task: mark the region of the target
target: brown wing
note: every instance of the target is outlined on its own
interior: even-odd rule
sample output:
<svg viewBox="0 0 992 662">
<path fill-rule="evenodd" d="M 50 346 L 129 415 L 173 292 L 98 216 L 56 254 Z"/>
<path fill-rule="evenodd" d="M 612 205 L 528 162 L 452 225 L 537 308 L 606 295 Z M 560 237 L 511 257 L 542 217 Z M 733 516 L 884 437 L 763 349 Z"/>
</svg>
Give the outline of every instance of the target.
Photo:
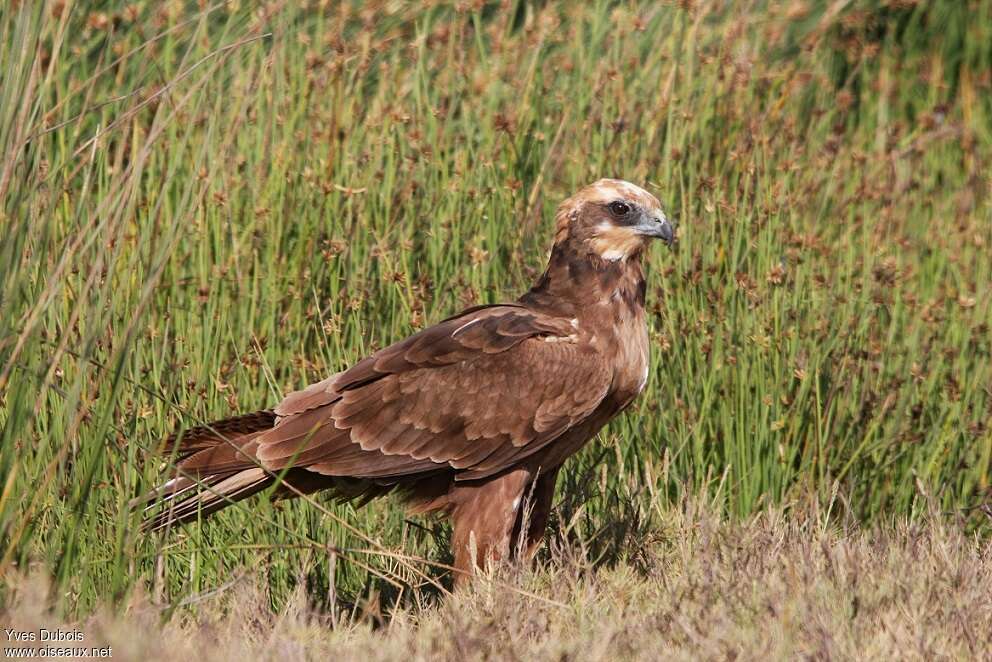
<svg viewBox="0 0 992 662">
<path fill-rule="evenodd" d="M 277 471 L 290 466 L 303 467 L 323 475 L 389 479 L 454 469 L 458 479 L 482 478 L 502 470 L 544 446 L 594 410 L 606 395 L 612 373 L 596 350 L 577 342 L 569 321 L 536 313 L 524 307 L 503 305 L 470 310 L 382 350 L 345 371 L 289 396 L 276 408 L 277 423 L 241 450 L 254 454 L 270 470 Z"/>
</svg>

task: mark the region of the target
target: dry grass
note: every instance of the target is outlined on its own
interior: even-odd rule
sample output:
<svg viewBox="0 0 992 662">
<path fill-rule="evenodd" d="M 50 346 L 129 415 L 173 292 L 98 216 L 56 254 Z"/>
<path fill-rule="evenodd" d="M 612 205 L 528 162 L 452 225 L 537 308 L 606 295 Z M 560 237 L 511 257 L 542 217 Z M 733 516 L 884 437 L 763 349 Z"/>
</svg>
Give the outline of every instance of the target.
<svg viewBox="0 0 992 662">
<path fill-rule="evenodd" d="M 823 514 L 801 514 L 770 510 L 740 523 L 719 518 L 711 508 L 690 503 L 665 514 L 665 525 L 619 563 L 596 567 L 578 547 L 556 547 L 535 571 L 516 569 L 431 605 L 383 613 L 375 600 L 337 609 L 337 614 L 310 608 L 301 590 L 276 614 L 258 580 L 243 579 L 221 594 L 202 596 L 187 616 L 161 623 L 161 610 L 145 599 L 135 599 L 123 616 L 97 615 L 75 624 L 93 645 L 111 645 L 117 659 L 204 660 L 412 659 L 601 660 L 628 659 L 954 659 L 992 659 L 992 608 L 987 591 L 992 582 L 992 545 L 934 517 L 913 525 L 904 521 L 868 529 L 826 526 Z M 50 628 L 61 622 L 37 606 L 51 601 L 39 593 L 39 582 L 21 582 L 2 621 L 22 629 Z"/>
</svg>

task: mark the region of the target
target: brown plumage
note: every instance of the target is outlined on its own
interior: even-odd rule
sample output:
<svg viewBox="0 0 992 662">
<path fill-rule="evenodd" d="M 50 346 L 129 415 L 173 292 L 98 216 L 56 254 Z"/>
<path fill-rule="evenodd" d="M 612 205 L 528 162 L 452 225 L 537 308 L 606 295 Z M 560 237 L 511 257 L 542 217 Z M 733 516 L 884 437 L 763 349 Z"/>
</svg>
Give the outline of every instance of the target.
<svg viewBox="0 0 992 662">
<path fill-rule="evenodd" d="M 344 371 L 287 396 L 277 407 L 191 429 L 166 441 L 166 450 L 179 458 L 172 479 L 141 499 L 150 513 L 162 505 L 146 523 L 151 529 L 193 520 L 277 484 L 276 497 L 329 490 L 340 498 L 367 500 L 396 490 L 416 512 L 439 512 L 452 518 L 455 563 L 462 577 L 484 562 L 523 551 L 530 555 L 542 539 L 560 466 L 628 405 L 644 387 L 648 372 L 648 339 L 644 311 L 645 284 L 641 261 L 648 238 L 659 237 L 671 244 L 673 233 L 655 198 L 641 188 L 620 180 L 599 180 L 565 201 L 557 211 L 555 241 L 547 269 L 535 285 L 514 303 L 476 306 L 381 350 Z"/>
</svg>

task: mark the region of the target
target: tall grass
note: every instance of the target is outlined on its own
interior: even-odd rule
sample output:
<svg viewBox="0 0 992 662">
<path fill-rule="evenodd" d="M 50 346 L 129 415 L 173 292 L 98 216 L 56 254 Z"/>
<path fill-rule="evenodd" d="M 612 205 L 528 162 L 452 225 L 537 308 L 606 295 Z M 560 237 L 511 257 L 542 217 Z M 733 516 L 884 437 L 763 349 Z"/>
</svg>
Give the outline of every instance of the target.
<svg viewBox="0 0 992 662">
<path fill-rule="evenodd" d="M 862 520 L 916 512 L 926 499 L 969 513 L 988 498 L 992 452 L 990 157 L 992 153 L 992 2 L 930 3 L 751 3 L 434 4 L 242 3 L 5 3 L 0 10 L 0 461 L 0 574 L 38 562 L 52 572 L 62 609 L 83 611 L 147 585 L 156 601 L 173 605 L 225 584 L 241 567 L 262 573 L 274 604 L 302 585 L 318 595 L 360 598 L 377 589 L 420 582 L 419 570 L 380 546 L 445 562 L 445 531 L 429 522 L 410 522 L 387 502 L 355 512 L 349 505 L 250 502 L 166 537 L 141 536 L 125 504 L 161 474 L 155 445 L 171 429 L 259 407 L 469 303 L 513 297 L 544 266 L 554 205 L 578 186 L 605 175 L 646 183 L 681 221 L 680 246 L 649 255 L 653 359 L 648 389 L 636 406 L 569 466 L 559 487 L 558 529 L 613 558 L 652 523 L 657 506 L 704 492 L 730 515 L 750 515 L 766 503 L 831 502 Z"/>
</svg>

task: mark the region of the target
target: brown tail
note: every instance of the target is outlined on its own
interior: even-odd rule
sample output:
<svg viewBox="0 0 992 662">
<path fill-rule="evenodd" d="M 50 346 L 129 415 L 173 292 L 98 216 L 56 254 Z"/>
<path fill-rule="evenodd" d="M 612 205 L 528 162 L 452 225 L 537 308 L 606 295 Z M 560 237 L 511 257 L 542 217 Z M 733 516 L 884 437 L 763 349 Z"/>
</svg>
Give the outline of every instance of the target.
<svg viewBox="0 0 992 662">
<path fill-rule="evenodd" d="M 255 455 L 259 435 L 275 426 L 276 416 L 270 409 L 256 412 L 196 427 L 181 434 L 171 436 L 163 443 L 162 451 L 177 460 L 168 480 L 156 488 L 130 502 L 131 509 L 143 507 L 144 519 L 141 530 L 152 531 L 186 523 L 211 514 L 278 484 L 273 493 L 273 498 L 288 498 L 329 489 L 337 500 L 353 502 L 360 506 L 373 499 L 394 491 L 399 486 L 397 480 L 324 475 L 295 467 L 275 473 L 261 467 Z M 417 483 L 418 491 L 403 494 L 406 499 L 419 498 L 426 484 Z"/>
<path fill-rule="evenodd" d="M 275 425 L 275 414 L 269 409 L 196 427 L 168 438 L 163 445 L 163 452 L 177 459 L 169 481 L 129 503 L 132 508 L 144 505 L 145 520 L 142 525 L 143 530 L 158 530 L 173 524 L 181 524 L 213 513 L 237 501 L 248 498 L 274 484 L 277 480 L 276 476 L 258 466 L 252 451 L 256 437 Z"/>
</svg>

